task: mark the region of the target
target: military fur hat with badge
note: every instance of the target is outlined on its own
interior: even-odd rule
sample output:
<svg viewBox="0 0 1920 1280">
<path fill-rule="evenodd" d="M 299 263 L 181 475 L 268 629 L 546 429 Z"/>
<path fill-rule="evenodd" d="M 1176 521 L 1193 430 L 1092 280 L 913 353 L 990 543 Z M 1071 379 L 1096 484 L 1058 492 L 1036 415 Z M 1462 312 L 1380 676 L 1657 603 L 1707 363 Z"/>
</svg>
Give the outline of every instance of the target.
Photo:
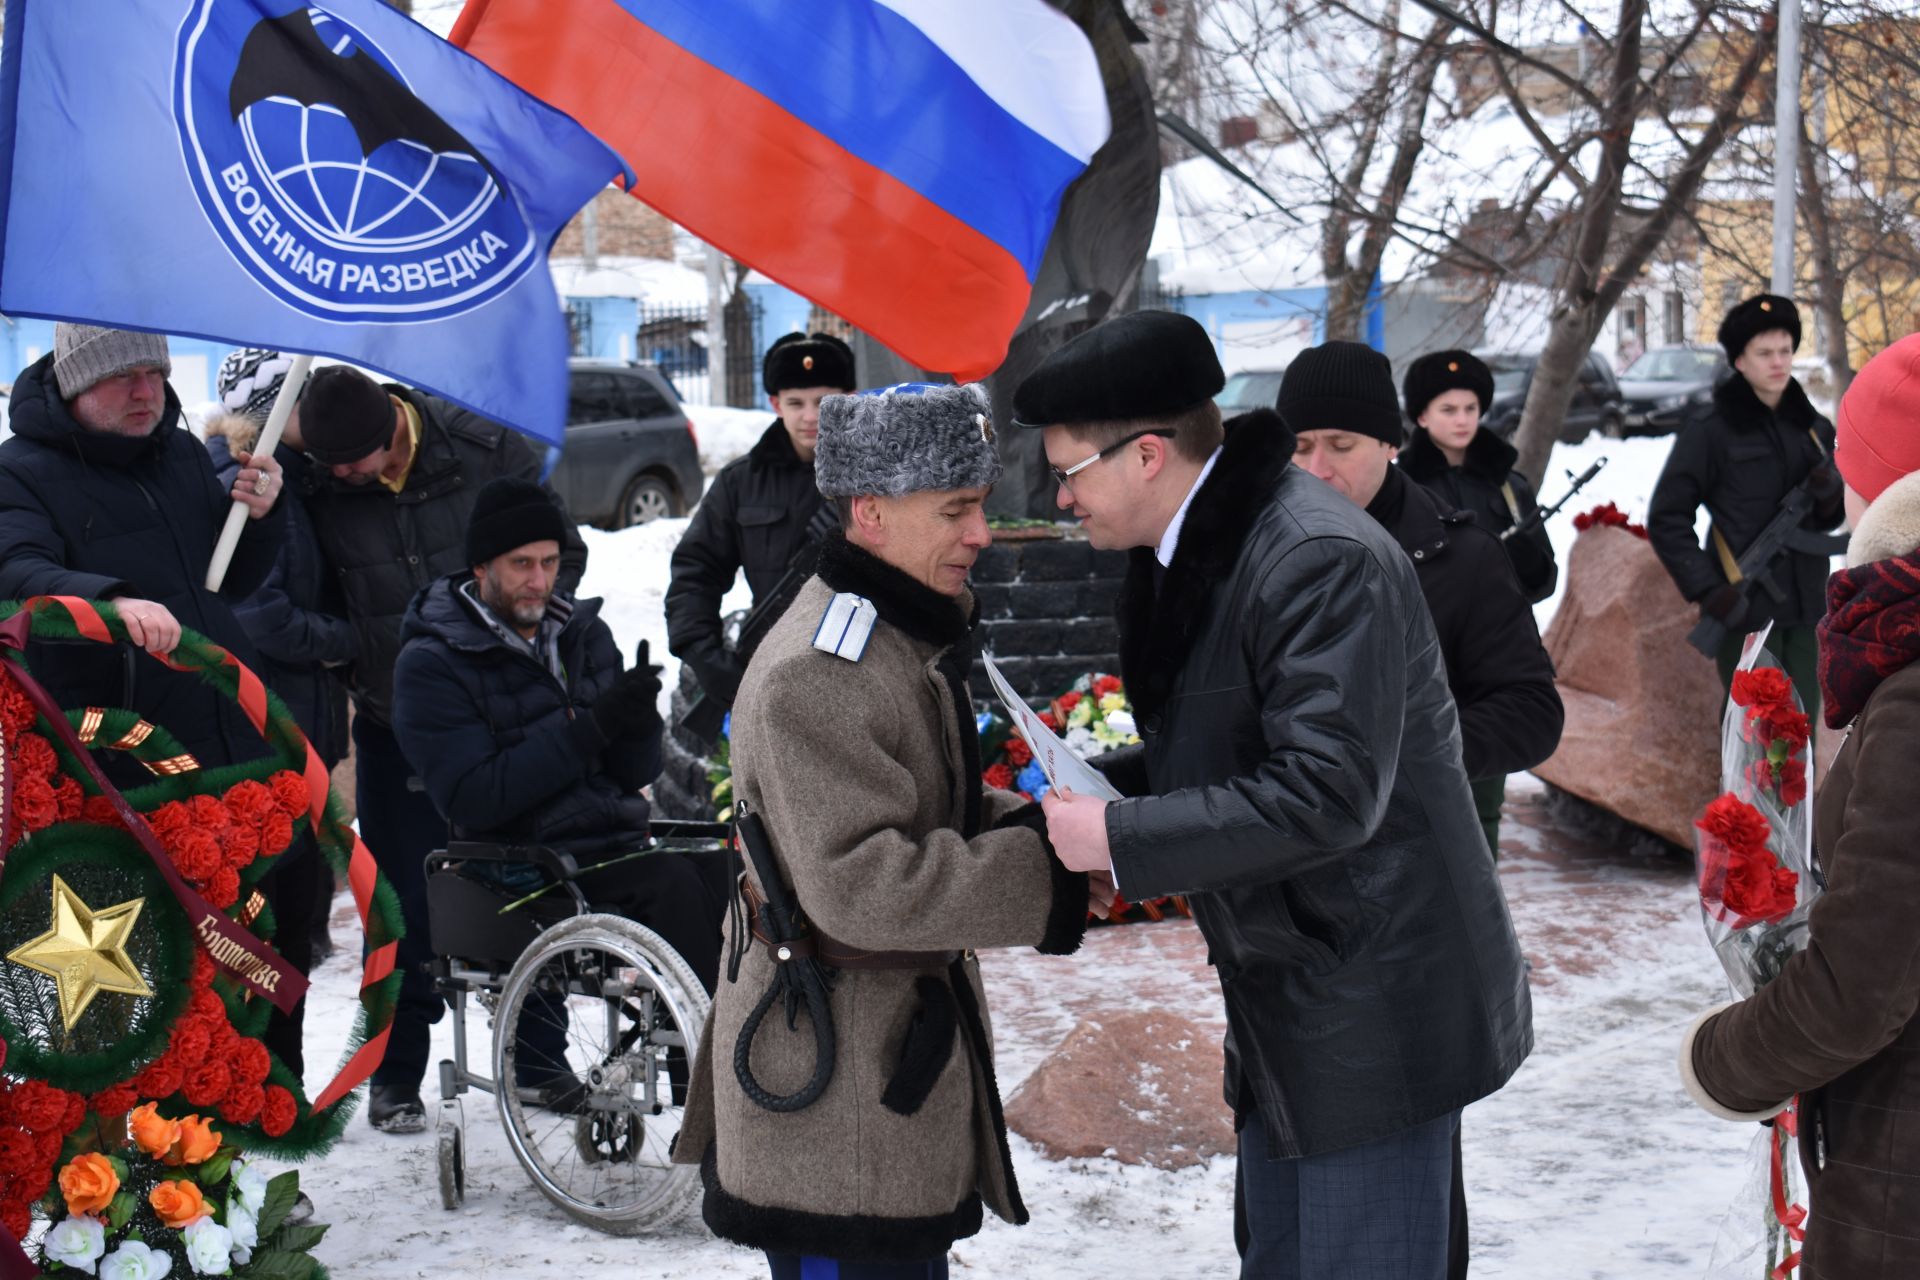
<svg viewBox="0 0 1920 1280">
<path fill-rule="evenodd" d="M 1798 350 L 1802 337 L 1802 327 L 1797 308 L 1790 299 L 1778 295 L 1762 294 L 1746 299 L 1728 311 L 1719 328 L 1717 336 L 1730 362 L 1739 360 L 1752 340 L 1765 332 L 1783 331 L 1788 334 L 1794 350 Z"/>
<path fill-rule="evenodd" d="M 809 334 L 789 333 L 776 340 L 763 359 L 763 380 L 767 394 L 778 397 L 785 390 L 826 387 L 852 392 L 856 387 L 854 355 L 848 344 L 834 336 L 820 331 Z"/>
</svg>

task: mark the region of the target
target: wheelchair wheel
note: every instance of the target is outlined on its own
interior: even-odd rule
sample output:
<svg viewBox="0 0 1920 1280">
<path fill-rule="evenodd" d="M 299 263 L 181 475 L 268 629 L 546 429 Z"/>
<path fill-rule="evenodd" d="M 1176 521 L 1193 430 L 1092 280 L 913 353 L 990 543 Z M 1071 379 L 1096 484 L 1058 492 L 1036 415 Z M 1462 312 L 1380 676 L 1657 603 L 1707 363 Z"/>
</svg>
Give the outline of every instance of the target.
<svg viewBox="0 0 1920 1280">
<path fill-rule="evenodd" d="M 446 1099 L 441 1102 L 437 1132 L 437 1163 L 441 1200 L 444 1210 L 455 1210 L 465 1202 L 465 1159 L 462 1109 L 458 1099 Z"/>
<path fill-rule="evenodd" d="M 541 1192 L 573 1218 L 612 1235 L 633 1235 L 665 1227 L 690 1208 L 700 1189 L 697 1168 L 669 1163 L 668 1150 L 680 1127 L 693 1054 L 708 1015 L 710 1000 L 684 960 L 653 931 L 621 917 L 590 913 L 563 922 L 542 933 L 514 965 L 503 986 L 495 1018 L 493 1068 L 502 1121 L 515 1155 Z"/>
</svg>

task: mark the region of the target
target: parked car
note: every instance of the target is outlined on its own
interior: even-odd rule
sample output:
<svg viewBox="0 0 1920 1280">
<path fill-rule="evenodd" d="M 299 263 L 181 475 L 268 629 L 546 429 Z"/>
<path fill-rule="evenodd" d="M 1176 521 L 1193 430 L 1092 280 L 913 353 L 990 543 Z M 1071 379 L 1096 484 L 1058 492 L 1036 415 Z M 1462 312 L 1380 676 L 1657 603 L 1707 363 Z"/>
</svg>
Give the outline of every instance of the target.
<svg viewBox="0 0 1920 1280">
<path fill-rule="evenodd" d="M 1225 419 L 1259 408 L 1273 409 L 1277 401 L 1280 384 L 1285 371 L 1281 369 L 1244 370 L 1229 375 L 1222 390 L 1214 399 Z"/>
<path fill-rule="evenodd" d="M 1713 389 L 1732 373 L 1722 348 L 1716 345 L 1686 344 L 1649 348 L 1619 376 L 1625 411 L 1620 430 L 1626 435 L 1658 435 L 1674 433 L 1688 410 L 1711 403 Z"/>
<path fill-rule="evenodd" d="M 645 364 L 612 364 L 575 361 L 569 371 L 570 393 L 565 445 L 550 480 L 576 521 L 612 530 L 684 514 L 698 501 L 703 485 L 695 429 L 668 380 L 656 369 Z"/>
<path fill-rule="evenodd" d="M 1558 439 L 1571 444 L 1585 439 L 1594 429 L 1609 435 L 1618 435 L 1626 412 L 1619 382 L 1604 360 L 1590 351 L 1581 369 Z M 1476 353 L 1492 371 L 1495 385 L 1493 402 L 1484 418 L 1483 425 L 1502 437 L 1511 438 L 1516 430 L 1540 354 L 1536 353 Z"/>
</svg>

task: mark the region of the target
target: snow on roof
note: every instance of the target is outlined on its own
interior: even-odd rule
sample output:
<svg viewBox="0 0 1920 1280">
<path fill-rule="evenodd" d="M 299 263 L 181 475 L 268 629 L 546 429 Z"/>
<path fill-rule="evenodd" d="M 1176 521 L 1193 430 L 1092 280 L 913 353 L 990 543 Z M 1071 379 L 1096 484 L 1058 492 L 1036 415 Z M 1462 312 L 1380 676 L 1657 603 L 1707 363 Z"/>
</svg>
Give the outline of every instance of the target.
<svg viewBox="0 0 1920 1280">
<path fill-rule="evenodd" d="M 642 257 L 599 255 L 594 269 L 589 271 L 581 257 L 556 257 L 549 259 L 556 292 L 564 297 L 601 297 L 632 298 L 644 304 L 671 306 L 704 306 L 707 301 L 707 286 L 704 274 L 669 261 Z"/>
</svg>

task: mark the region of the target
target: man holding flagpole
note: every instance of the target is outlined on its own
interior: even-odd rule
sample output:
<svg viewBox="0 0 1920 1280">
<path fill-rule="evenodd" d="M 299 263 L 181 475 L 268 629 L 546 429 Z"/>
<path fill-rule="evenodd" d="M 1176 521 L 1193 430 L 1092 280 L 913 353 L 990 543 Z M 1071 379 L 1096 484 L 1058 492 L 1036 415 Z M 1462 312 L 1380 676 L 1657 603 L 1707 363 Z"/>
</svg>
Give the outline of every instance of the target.
<svg viewBox="0 0 1920 1280">
<path fill-rule="evenodd" d="M 66 323 L 56 326 L 54 351 L 26 369 L 14 385 L 10 406 L 11 437 L 0 445 L 0 599 L 61 595 L 112 602 L 135 643 L 156 657 L 173 652 L 186 626 L 253 663 L 254 651 L 230 606 L 260 585 L 275 562 L 286 519 L 279 506 L 281 470 L 274 458 L 243 453 L 230 495 L 221 488 L 204 445 L 184 426 L 180 403 L 165 379 L 171 368 L 165 336 Z M 31 646 L 26 655 L 39 680 L 66 706 L 126 706 L 173 733 L 204 768 L 263 755 L 266 746 L 234 705 L 190 675 L 107 646 Z M 222 592 L 207 591 L 200 581 L 230 500 L 245 504 L 250 519 Z M 137 783 L 151 778 L 110 759 L 105 768 Z"/>
</svg>

